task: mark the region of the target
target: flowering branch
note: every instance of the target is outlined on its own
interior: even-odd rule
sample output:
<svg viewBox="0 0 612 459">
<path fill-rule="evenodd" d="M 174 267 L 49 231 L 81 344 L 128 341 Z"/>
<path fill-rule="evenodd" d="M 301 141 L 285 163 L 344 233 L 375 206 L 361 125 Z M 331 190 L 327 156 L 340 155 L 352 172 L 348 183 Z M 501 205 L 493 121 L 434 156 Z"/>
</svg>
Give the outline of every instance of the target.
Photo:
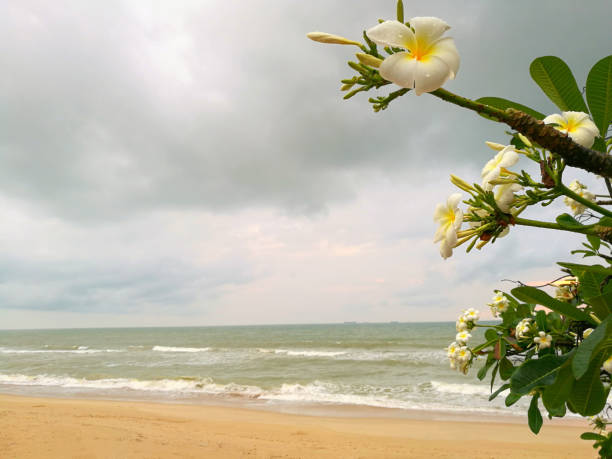
<svg viewBox="0 0 612 459">
<path fill-rule="evenodd" d="M 521 111 L 511 108 L 501 110 L 452 93 L 442 88 L 429 93 L 446 101 L 484 115 L 506 124 L 536 143 L 563 158 L 568 165 L 580 168 L 605 177 L 612 177 L 612 156 L 587 148 L 576 143 L 568 136 L 560 132 L 550 125 L 546 125 L 541 121 Z"/>
</svg>

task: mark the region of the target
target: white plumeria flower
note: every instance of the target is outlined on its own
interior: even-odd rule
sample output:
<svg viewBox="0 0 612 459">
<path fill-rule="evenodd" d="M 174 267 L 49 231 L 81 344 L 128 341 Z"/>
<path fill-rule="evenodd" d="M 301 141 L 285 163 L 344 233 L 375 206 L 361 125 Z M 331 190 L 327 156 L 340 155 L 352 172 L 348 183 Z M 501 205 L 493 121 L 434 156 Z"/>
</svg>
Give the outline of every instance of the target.
<svg viewBox="0 0 612 459">
<path fill-rule="evenodd" d="M 593 145 L 595 137 L 599 136 L 599 131 L 596 125 L 589 117 L 589 115 L 583 112 L 568 111 L 561 114 L 552 114 L 543 119 L 544 124 L 556 124 L 555 129 L 567 134 L 571 137 L 573 141 L 585 147 L 589 148 Z"/>
<path fill-rule="evenodd" d="M 466 321 L 470 322 L 474 322 L 478 321 L 480 317 L 479 315 L 479 311 L 474 309 L 475 308 L 469 308 L 464 312 L 463 316 Z"/>
<path fill-rule="evenodd" d="M 498 185 L 494 192 L 494 197 L 497 205 L 501 211 L 505 213 L 509 213 L 513 203 L 514 203 L 515 197 L 514 193 L 523 189 L 521 185 L 514 183 L 508 183 L 506 184 Z"/>
<path fill-rule="evenodd" d="M 583 198 L 588 200 L 595 203 L 596 197 L 594 193 L 587 191 L 587 187 L 575 179 L 568 187 L 569 189 Z M 564 202 L 572 211 L 575 216 L 579 215 L 585 212 L 587 208 L 584 204 L 578 202 L 568 197 L 564 197 Z"/>
<path fill-rule="evenodd" d="M 552 342 L 552 336 L 541 330 L 538 334 L 539 336 L 533 338 L 534 343 L 537 345 L 538 350 L 544 349 L 550 347 Z"/>
<path fill-rule="evenodd" d="M 463 212 L 457 207 L 462 198 L 461 193 L 453 193 L 447 200 L 446 205 L 442 204 L 438 204 L 434 213 L 434 221 L 438 223 L 439 227 L 434 237 L 434 243 L 440 242 L 440 253 L 442 257 L 446 259 L 452 255 L 452 249 L 457 241 L 457 232 L 461 227 L 463 220 Z"/>
<path fill-rule="evenodd" d="M 507 297 L 501 292 L 497 292 L 495 296 L 492 298 L 492 302 L 489 305 L 494 316 L 496 317 L 503 312 L 507 311 L 509 305 L 509 301 Z"/>
<path fill-rule="evenodd" d="M 468 324 L 464 316 L 461 316 L 457 319 L 456 324 L 456 328 L 457 332 L 460 332 L 465 330 L 468 328 Z"/>
<path fill-rule="evenodd" d="M 460 346 L 455 342 L 453 342 L 446 348 L 447 354 L 447 355 L 449 358 L 454 357 L 459 349 Z"/>
<path fill-rule="evenodd" d="M 568 301 L 572 300 L 575 296 L 576 294 L 575 290 L 572 286 L 568 285 L 564 286 L 561 286 L 557 287 L 555 293 L 555 297 L 557 300 L 564 301 Z"/>
<path fill-rule="evenodd" d="M 499 178 L 503 169 L 512 166 L 518 162 L 519 156 L 514 146 L 512 144 L 504 147 L 484 166 L 481 173 L 482 179 L 482 186 L 485 190 L 489 191 L 493 189 L 494 185 L 490 184 L 490 181 Z M 495 145 L 495 147 L 490 147 L 496 149 L 498 144 L 494 144 L 490 141 L 488 146 Z"/>
<path fill-rule="evenodd" d="M 370 29 L 366 33 L 371 40 L 380 45 L 406 49 L 408 51 L 395 53 L 385 59 L 379 69 L 380 75 L 385 79 L 405 88 L 414 89 L 417 95 L 438 89 L 449 79 L 454 79 L 459 67 L 460 59 L 452 37 L 441 37 L 450 27 L 445 21 L 434 17 L 415 17 L 409 20 L 410 27 L 396 20 L 386 21 Z"/>
<path fill-rule="evenodd" d="M 532 318 L 523 319 L 517 324 L 515 332 L 515 336 L 517 339 L 521 339 L 525 337 L 530 331 Z"/>
<path fill-rule="evenodd" d="M 463 363 L 469 361 L 472 355 L 470 350 L 465 346 L 461 346 L 458 350 L 456 354 L 456 358 L 458 361 Z"/>
<path fill-rule="evenodd" d="M 456 342 L 460 344 L 461 345 L 465 345 L 469 340 L 472 336 L 467 330 L 465 330 L 456 334 Z"/>
<path fill-rule="evenodd" d="M 611 356 L 604 362 L 603 367 L 603 369 L 609 373 L 612 374 L 612 356 Z"/>
</svg>

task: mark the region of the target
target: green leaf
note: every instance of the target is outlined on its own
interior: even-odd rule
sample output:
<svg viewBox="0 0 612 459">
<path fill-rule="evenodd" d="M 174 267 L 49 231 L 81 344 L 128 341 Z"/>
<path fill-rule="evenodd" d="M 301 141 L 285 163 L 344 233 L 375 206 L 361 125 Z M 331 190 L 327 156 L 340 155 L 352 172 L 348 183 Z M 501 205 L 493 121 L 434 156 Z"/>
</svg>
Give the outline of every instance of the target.
<svg viewBox="0 0 612 459">
<path fill-rule="evenodd" d="M 478 372 L 476 377 L 480 380 L 484 379 L 489 369 L 496 361 L 492 356 L 491 354 L 488 354 L 486 363 L 485 364 Z"/>
<path fill-rule="evenodd" d="M 606 337 L 610 338 L 612 334 L 612 326 L 610 331 L 608 329 L 612 317 L 608 317 L 584 340 L 577 348 L 571 365 L 573 373 L 576 379 L 582 378 L 588 369 L 595 351 L 604 340 Z"/>
<path fill-rule="evenodd" d="M 545 388 L 542 395 L 542 400 L 545 407 L 551 416 L 563 417 L 565 415 L 566 411 L 565 403 L 571 392 L 575 381 L 572 372 L 571 366 L 566 364 L 561 367 L 553 384 Z"/>
<path fill-rule="evenodd" d="M 476 100 L 479 103 L 488 105 L 498 109 L 505 110 L 508 108 L 513 108 L 522 111 L 539 120 L 541 120 L 546 116 L 539 112 L 521 104 L 503 98 L 495 97 L 483 97 Z M 482 115 L 486 118 L 490 118 L 488 116 Z"/>
<path fill-rule="evenodd" d="M 589 112 L 573 75 L 566 63 L 561 59 L 555 56 L 544 56 L 535 59 L 530 66 L 530 74 L 532 78 L 540 87 L 553 103 L 563 111 L 574 111 Z"/>
<path fill-rule="evenodd" d="M 523 396 L 512 392 L 509 393 L 505 400 L 505 404 L 507 407 L 511 406 L 517 402 L 517 401 Z"/>
<path fill-rule="evenodd" d="M 606 153 L 606 145 L 605 140 L 601 137 L 596 137 L 592 146 L 591 149 L 605 153 Z"/>
<path fill-rule="evenodd" d="M 500 393 L 510 388 L 510 384 L 506 383 L 499 388 L 493 393 L 489 396 L 489 401 L 491 401 L 497 397 Z"/>
<path fill-rule="evenodd" d="M 490 328 L 485 331 L 485 338 L 489 341 L 498 339 L 498 334 L 496 330 L 491 328 Z"/>
<path fill-rule="evenodd" d="M 601 353 L 591 360 L 589 367 L 585 374 L 575 382 L 572 391 L 568 400 L 576 411 L 583 416 L 597 415 L 604 407 L 608 396 L 600 377 L 600 368 L 604 359 L 608 355 Z"/>
<path fill-rule="evenodd" d="M 586 440 L 594 440 L 599 441 L 604 440 L 607 438 L 605 436 L 598 434 L 594 432 L 586 432 L 582 434 L 581 434 L 580 438 Z"/>
<path fill-rule="evenodd" d="M 585 298 L 585 303 L 589 304 L 592 308 L 595 314 L 598 318 L 603 319 L 607 317 L 611 313 L 612 309 L 612 291 L 607 292 L 607 293 L 599 295 L 593 297 Z"/>
<path fill-rule="evenodd" d="M 597 251 L 600 248 L 601 244 L 601 240 L 599 237 L 592 235 L 588 235 L 586 236 L 593 249 Z"/>
<path fill-rule="evenodd" d="M 612 54 L 600 60 L 593 66 L 588 75 L 586 83 L 586 96 L 591 114 L 595 123 L 599 130 L 601 137 L 605 137 L 607 132 L 610 121 L 612 121 Z"/>
<path fill-rule="evenodd" d="M 556 219 L 557 223 L 562 227 L 568 229 L 579 229 L 585 227 L 573 217 L 566 213 L 559 215 Z"/>
<path fill-rule="evenodd" d="M 499 371 L 500 377 L 504 380 L 509 380 L 515 370 L 515 368 L 508 358 L 503 358 L 500 362 Z"/>
<path fill-rule="evenodd" d="M 532 398 L 528 412 L 528 424 L 530 428 L 533 433 L 538 434 L 543 424 L 543 421 L 538 405 L 539 394 L 532 397 Z"/>
<path fill-rule="evenodd" d="M 515 371 L 510 380 L 511 388 L 512 392 L 522 395 L 526 395 L 533 389 L 537 387 L 546 386 L 550 385 L 554 383 L 558 372 L 561 365 L 570 357 L 571 353 L 560 356 L 550 354 L 538 359 L 528 360 Z"/>
<path fill-rule="evenodd" d="M 548 327 L 547 328 L 546 312 L 542 310 L 538 310 L 536 313 L 536 323 L 538 327 L 538 329 L 542 331 L 546 331 Z"/>
<path fill-rule="evenodd" d="M 612 275 L 612 268 L 607 268 L 601 265 L 585 265 L 573 263 L 559 262 L 557 264 L 563 267 L 571 270 L 574 275 L 579 275 L 580 271 L 590 272 L 608 275 Z"/>
<path fill-rule="evenodd" d="M 523 286 L 515 288 L 511 291 L 514 296 L 519 299 L 528 303 L 540 304 L 567 317 L 577 320 L 586 321 L 591 321 L 590 317 L 582 311 L 577 308 L 573 305 L 554 299 L 546 293 L 534 287 Z"/>
</svg>

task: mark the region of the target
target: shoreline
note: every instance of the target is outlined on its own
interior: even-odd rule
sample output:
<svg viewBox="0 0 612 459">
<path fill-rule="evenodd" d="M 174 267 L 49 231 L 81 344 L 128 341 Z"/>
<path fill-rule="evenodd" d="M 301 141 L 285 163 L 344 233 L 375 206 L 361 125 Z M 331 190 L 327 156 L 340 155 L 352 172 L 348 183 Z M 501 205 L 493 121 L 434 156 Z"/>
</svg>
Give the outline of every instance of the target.
<svg viewBox="0 0 612 459">
<path fill-rule="evenodd" d="M 348 417 L 293 414 L 239 407 L 187 404 L 54 398 L 10 395 L 0 395 L 0 448 L 7 456 L 24 458 L 97 457 L 278 457 L 325 458 L 350 457 L 417 457 L 524 458 L 568 458 L 595 457 L 591 444 L 578 438 L 588 427 L 584 421 L 578 425 L 546 421 L 539 436 L 533 435 L 524 423 L 486 420 L 449 420 L 370 416 Z"/>
<path fill-rule="evenodd" d="M 181 397 L 177 398 L 161 397 L 156 394 L 146 394 L 142 392 L 131 394 L 117 392 L 105 394 L 103 391 L 69 392 L 62 393 L 52 389 L 33 387 L 26 390 L 22 387 L 7 391 L 5 387 L 0 390 L 0 397 L 20 397 L 59 400 L 92 401 L 130 403 L 147 403 L 171 406 L 175 405 L 184 406 L 242 409 L 252 411 L 327 418 L 370 418 L 465 422 L 485 422 L 527 425 L 527 414 L 504 411 L 496 412 L 492 410 L 488 411 L 447 409 L 418 409 L 396 408 L 366 405 L 304 401 L 278 401 L 261 399 L 237 395 L 202 395 L 193 398 Z M 567 416 L 550 420 L 543 413 L 545 425 L 589 426 L 582 417 Z"/>
</svg>

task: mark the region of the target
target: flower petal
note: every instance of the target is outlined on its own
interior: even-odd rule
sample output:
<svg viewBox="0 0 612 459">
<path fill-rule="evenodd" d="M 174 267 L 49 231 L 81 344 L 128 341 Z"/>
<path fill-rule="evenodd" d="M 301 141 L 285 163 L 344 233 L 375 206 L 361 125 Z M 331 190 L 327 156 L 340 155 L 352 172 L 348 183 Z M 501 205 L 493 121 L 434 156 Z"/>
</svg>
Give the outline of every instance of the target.
<svg viewBox="0 0 612 459">
<path fill-rule="evenodd" d="M 597 130 L 597 134 L 593 134 L 593 131 L 587 127 L 580 127 L 571 132 L 567 133 L 571 137 L 573 141 L 587 148 L 589 148 L 593 145 L 595 137 L 600 133 Z"/>
<path fill-rule="evenodd" d="M 450 79 L 454 79 L 458 71 L 460 63 L 460 59 L 458 51 L 452 38 L 447 37 L 441 39 L 434 43 L 430 49 L 430 53 L 434 56 L 438 57 L 444 61 L 449 68 L 451 73 L 449 77 Z"/>
<path fill-rule="evenodd" d="M 462 198 L 462 194 L 460 193 L 453 193 L 448 197 L 447 202 L 448 207 L 454 209 L 458 206 L 459 202 L 461 202 Z"/>
<path fill-rule="evenodd" d="M 440 245 L 440 255 L 445 259 L 449 258 L 452 254 L 452 247 L 447 244 L 445 240 L 442 240 L 441 244 Z"/>
<path fill-rule="evenodd" d="M 413 59 L 409 53 L 405 52 L 400 52 L 387 57 L 380 66 L 379 71 L 380 75 L 385 79 L 405 88 L 414 88 L 414 78 L 417 61 Z"/>
<path fill-rule="evenodd" d="M 551 114 L 543 119 L 544 124 L 556 124 L 560 127 L 564 128 L 567 124 L 567 121 L 562 115 L 558 114 Z"/>
<path fill-rule="evenodd" d="M 403 23 L 395 20 L 390 20 L 382 23 L 369 29 L 366 33 L 368 37 L 377 44 L 384 46 L 399 47 L 407 49 L 413 48 L 415 43 L 415 36 L 413 31 Z"/>
<path fill-rule="evenodd" d="M 431 92 L 442 87 L 445 82 L 449 79 L 451 72 L 448 65 L 441 59 L 435 56 L 432 56 L 424 60 L 416 61 L 417 64 L 414 71 L 414 86 L 416 95 L 420 95 L 425 92 Z"/>
<path fill-rule="evenodd" d="M 415 34 L 420 42 L 425 42 L 432 43 L 440 38 L 446 30 L 450 29 L 450 26 L 444 21 L 435 17 L 414 17 L 409 20 L 410 26 L 415 30 Z"/>
</svg>

